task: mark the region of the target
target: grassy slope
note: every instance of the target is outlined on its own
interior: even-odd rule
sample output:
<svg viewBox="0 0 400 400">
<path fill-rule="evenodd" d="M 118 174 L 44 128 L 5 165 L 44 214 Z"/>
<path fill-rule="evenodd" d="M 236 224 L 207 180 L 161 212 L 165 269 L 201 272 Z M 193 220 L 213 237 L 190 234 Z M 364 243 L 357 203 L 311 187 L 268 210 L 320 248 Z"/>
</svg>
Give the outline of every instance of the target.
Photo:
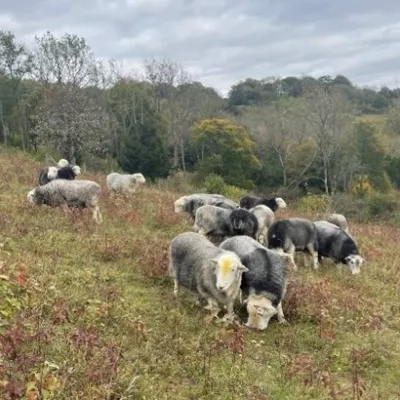
<svg viewBox="0 0 400 400">
<path fill-rule="evenodd" d="M 205 322 L 206 311 L 196 307 L 185 294 L 179 303 L 173 299 L 171 281 L 166 276 L 168 243 L 173 236 L 191 228 L 186 218 L 173 214 L 173 201 L 178 195 L 147 188 L 128 201 L 112 201 L 105 194 L 101 204 L 104 223 L 95 227 L 89 214 L 70 216 L 57 209 L 33 207 L 26 203 L 26 193 L 36 182 L 39 165 L 18 154 L 0 153 L 0 311 L 2 315 L 0 373 L 0 398 L 23 398 L 27 385 L 42 393 L 43 398 L 78 399 L 344 399 L 358 398 L 353 390 L 359 390 L 368 399 L 394 399 L 400 397 L 400 335 L 398 266 L 400 232 L 391 228 L 369 225 L 350 225 L 369 263 L 359 277 L 351 277 L 345 268 L 340 272 L 328 264 L 316 272 L 300 266 L 298 274 L 292 273 L 284 308 L 290 326 L 280 326 L 274 319 L 266 331 L 256 332 L 240 327 L 221 327 Z M 105 187 L 105 176 L 85 174 L 83 178 L 95 179 Z M 280 212 L 279 218 L 293 214 Z M 45 361 L 56 365 L 47 369 Z"/>
</svg>

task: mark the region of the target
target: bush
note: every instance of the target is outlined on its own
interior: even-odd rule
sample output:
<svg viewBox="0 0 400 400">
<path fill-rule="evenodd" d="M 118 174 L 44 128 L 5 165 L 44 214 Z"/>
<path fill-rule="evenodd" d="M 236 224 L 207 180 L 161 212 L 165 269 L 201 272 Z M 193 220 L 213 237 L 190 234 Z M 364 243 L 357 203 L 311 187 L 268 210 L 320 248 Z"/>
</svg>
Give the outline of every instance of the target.
<svg viewBox="0 0 400 400">
<path fill-rule="evenodd" d="M 325 212 L 331 208 L 331 204 L 332 200 L 329 196 L 325 195 L 308 194 L 299 200 L 296 208 L 301 212 L 309 212 L 320 213 Z"/>
<path fill-rule="evenodd" d="M 215 193 L 223 195 L 235 201 L 237 201 L 247 193 L 244 189 L 231 185 L 226 184 L 224 180 L 221 176 L 215 174 L 211 174 L 206 177 L 205 182 L 205 188 L 208 193 Z"/>
<path fill-rule="evenodd" d="M 353 195 L 359 198 L 362 198 L 373 191 L 373 188 L 367 175 L 361 175 L 357 177 L 356 177 L 351 187 L 351 191 Z"/>
<path fill-rule="evenodd" d="M 394 194 L 371 193 L 366 200 L 366 207 L 367 215 L 372 218 L 390 218 L 400 210 L 400 204 L 398 200 Z"/>
</svg>

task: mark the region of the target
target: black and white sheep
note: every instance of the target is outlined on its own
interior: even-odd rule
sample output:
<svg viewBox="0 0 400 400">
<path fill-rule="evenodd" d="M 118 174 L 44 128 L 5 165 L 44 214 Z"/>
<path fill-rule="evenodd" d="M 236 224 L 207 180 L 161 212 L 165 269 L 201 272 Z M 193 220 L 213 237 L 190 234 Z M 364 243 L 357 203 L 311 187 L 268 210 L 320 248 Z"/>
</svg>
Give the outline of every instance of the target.
<svg viewBox="0 0 400 400">
<path fill-rule="evenodd" d="M 102 218 L 98 204 L 101 193 L 101 188 L 99 184 L 93 181 L 85 180 L 71 180 L 55 179 L 45 185 L 36 187 L 28 193 L 27 198 L 30 203 L 38 205 L 47 205 L 53 207 L 61 206 L 65 209 L 67 207 L 88 208 L 92 209 L 93 217 L 97 223 L 102 223 Z"/>
<path fill-rule="evenodd" d="M 268 207 L 264 205 L 259 205 L 249 210 L 257 218 L 258 224 L 258 230 L 256 236 L 256 240 L 262 244 L 266 244 L 267 238 L 267 233 L 269 228 L 275 220 L 275 215 L 273 211 Z"/>
<path fill-rule="evenodd" d="M 280 323 L 285 322 L 282 306 L 282 302 L 285 296 L 287 283 L 287 275 L 286 266 L 290 261 L 290 257 L 285 254 L 280 254 L 274 251 L 267 249 L 253 239 L 247 236 L 238 236 L 225 240 L 220 246 L 220 248 L 235 252 L 239 257 L 243 265 L 249 270 L 243 273 L 241 284 L 241 289 L 247 304 L 248 317 L 247 326 L 263 330 L 267 328 L 270 318 L 276 314 Z"/>
<path fill-rule="evenodd" d="M 106 179 L 107 186 L 110 193 L 122 192 L 125 193 L 134 193 L 139 186 L 146 183 L 146 180 L 142 173 L 128 174 L 122 174 L 113 172 L 109 174 Z"/>
<path fill-rule="evenodd" d="M 245 209 L 239 208 L 231 211 L 229 216 L 228 221 L 230 232 L 229 231 L 230 236 L 239 236 L 243 235 L 251 237 L 255 239 L 256 238 L 259 226 L 256 216 L 249 211 Z"/>
<path fill-rule="evenodd" d="M 295 251 L 305 251 L 309 252 L 313 259 L 313 268 L 318 270 L 318 239 L 316 226 L 309 220 L 301 218 L 291 218 L 285 220 L 275 221 L 268 230 L 268 248 L 277 250 L 289 254 L 292 261 L 293 268 L 296 272 L 298 268 L 294 260 Z"/>
<path fill-rule="evenodd" d="M 357 244 L 353 238 L 347 233 L 336 225 L 326 221 L 315 221 L 314 224 L 316 226 L 318 238 L 318 255 L 320 260 L 324 257 L 329 257 L 337 264 L 341 263 L 347 265 L 352 274 L 357 274 L 360 272 L 360 268 L 364 261 L 360 254 Z"/>
<path fill-rule="evenodd" d="M 174 209 L 175 213 L 180 213 L 185 212 L 189 214 L 193 219 L 195 218 L 197 209 L 205 205 L 212 205 L 229 210 L 233 210 L 238 208 L 238 205 L 236 203 L 222 195 L 216 194 L 201 193 L 191 194 L 192 195 L 183 196 L 174 202 Z"/>
<path fill-rule="evenodd" d="M 212 316 L 217 317 L 220 310 L 220 306 L 226 306 L 227 310 L 226 320 L 234 317 L 234 312 L 233 308 L 235 300 L 238 296 L 242 277 L 242 273 L 248 270 L 241 262 L 238 256 L 233 252 L 221 249 L 215 246 L 208 240 L 200 234 L 192 232 L 186 232 L 177 236 L 172 240 L 170 248 L 170 255 L 169 274 L 173 277 L 174 283 L 174 296 L 178 295 L 179 286 L 182 286 L 194 293 L 197 303 L 200 296 L 209 302 L 206 308 L 212 312 Z"/>
<path fill-rule="evenodd" d="M 39 184 L 40 186 L 44 185 L 57 178 L 58 173 L 58 169 L 55 167 L 46 167 L 42 169 L 41 169 L 39 173 Z"/>
<path fill-rule="evenodd" d="M 287 204 L 286 203 L 283 199 L 279 197 L 270 199 L 261 198 L 249 196 L 246 196 L 240 199 L 240 207 L 243 208 L 249 209 L 253 208 L 258 205 L 264 205 L 268 207 L 274 212 L 275 212 L 280 208 L 285 209 L 283 208 L 287 208 Z"/>
</svg>

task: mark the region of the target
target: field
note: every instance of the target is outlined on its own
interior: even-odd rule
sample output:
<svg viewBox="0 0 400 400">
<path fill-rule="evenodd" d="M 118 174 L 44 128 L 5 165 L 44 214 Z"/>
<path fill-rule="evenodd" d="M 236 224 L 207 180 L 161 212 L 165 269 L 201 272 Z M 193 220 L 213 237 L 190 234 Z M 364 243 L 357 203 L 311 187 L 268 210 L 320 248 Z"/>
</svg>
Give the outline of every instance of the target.
<svg viewBox="0 0 400 400">
<path fill-rule="evenodd" d="M 36 185 L 40 164 L 18 153 L 0 151 L 0 399 L 7 399 L 198 399 L 274 399 L 400 399 L 400 281 L 398 277 L 400 231 L 384 226 L 350 223 L 350 230 L 357 239 L 367 263 L 359 276 L 351 276 L 346 268 L 339 270 L 327 261 L 317 272 L 303 266 L 299 256 L 299 272 L 291 271 L 288 292 L 282 307 L 290 325 L 280 325 L 274 318 L 265 332 L 257 332 L 238 324 L 223 327 L 207 322 L 207 311 L 197 307 L 188 294 L 174 300 L 172 283 L 167 274 L 169 241 L 177 234 L 191 228 L 188 218 L 173 213 L 173 202 L 181 193 L 162 192 L 149 185 L 129 199 L 110 199 L 105 191 L 100 205 L 104 222 L 97 227 L 92 221 L 90 212 L 66 214 L 61 210 L 30 206 L 26 200 L 26 193 Z M 105 188 L 105 176 L 86 173 L 81 177 L 96 180 Z M 290 210 L 278 212 L 278 219 L 298 214 Z M 246 319 L 245 311 L 237 309 L 242 321 Z"/>
</svg>

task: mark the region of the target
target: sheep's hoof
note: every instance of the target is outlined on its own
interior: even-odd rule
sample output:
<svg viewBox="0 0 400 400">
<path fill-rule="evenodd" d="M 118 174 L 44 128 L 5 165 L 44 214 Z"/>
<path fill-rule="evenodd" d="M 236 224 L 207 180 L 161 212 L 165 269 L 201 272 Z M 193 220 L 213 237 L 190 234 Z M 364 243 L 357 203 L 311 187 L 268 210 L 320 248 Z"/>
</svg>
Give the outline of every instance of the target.
<svg viewBox="0 0 400 400">
<path fill-rule="evenodd" d="M 278 318 L 278 323 L 281 324 L 285 325 L 289 325 L 289 322 L 284 318 L 280 318 L 279 320 Z"/>
</svg>

